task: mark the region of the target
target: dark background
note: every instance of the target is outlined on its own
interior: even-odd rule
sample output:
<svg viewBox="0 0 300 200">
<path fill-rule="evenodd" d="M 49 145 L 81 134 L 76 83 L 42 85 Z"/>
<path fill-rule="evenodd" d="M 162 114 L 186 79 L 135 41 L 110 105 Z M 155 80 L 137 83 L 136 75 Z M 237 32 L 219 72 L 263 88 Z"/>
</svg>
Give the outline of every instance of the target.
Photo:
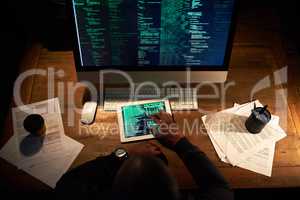
<svg viewBox="0 0 300 200">
<path fill-rule="evenodd" d="M 0 41 L 2 53 L 1 54 L 1 63 L 2 73 L 0 73 L 1 87 L 2 94 L 0 108 L 0 130 L 2 130 L 4 117 L 5 117 L 11 100 L 13 84 L 17 74 L 20 61 L 26 50 L 34 41 L 39 41 L 46 47 L 51 50 L 72 50 L 72 39 L 70 18 L 70 14 L 67 9 L 70 4 L 70 0 L 44 0 L 40 1 L 30 0 L 24 1 L 7 1 L 3 2 L 0 8 L 0 18 L 1 34 Z M 240 0 L 238 3 L 238 19 L 243 18 L 244 13 L 248 15 L 252 13 L 253 17 L 253 22 L 259 23 L 260 19 L 258 19 L 255 11 L 263 9 L 275 11 L 271 13 L 279 16 L 280 21 L 270 21 L 268 26 L 281 26 L 280 32 L 286 41 L 299 51 L 300 47 L 300 15 L 298 10 L 297 1 L 291 0 L 287 0 L 278 2 L 273 0 Z M 266 12 L 267 16 L 271 12 Z"/>
<path fill-rule="evenodd" d="M 70 26 L 70 18 L 67 9 L 68 0 L 42 0 L 38 1 L 30 0 L 24 1 L 9 1 L 1 2 L 0 13 L 0 17 L 1 35 L 0 39 L 1 49 L 1 70 L 0 77 L 1 82 L 0 127 L 0 138 L 1 136 L 5 117 L 9 111 L 9 107 L 12 98 L 13 84 L 18 72 L 18 67 L 27 48 L 35 41 L 41 42 L 43 46 L 51 50 L 72 50 L 72 36 Z M 273 0 L 240 0 L 238 3 L 238 21 L 246 15 L 252 19 L 252 24 L 259 23 L 260 19 L 257 18 L 256 11 L 264 9 L 274 11 L 272 12 L 264 12 L 268 15 L 272 13 L 279 21 L 269 21 L 267 26 L 280 27 L 280 33 L 288 48 L 287 51 L 291 49 L 298 54 L 300 49 L 300 13 L 297 5 L 297 1 L 291 0 L 287 0 L 278 2 Z M 273 199 L 294 198 L 299 199 L 300 193 L 299 188 L 282 189 L 259 189 L 235 190 L 236 199 Z M 7 192 L 14 192 L 14 188 L 7 188 L 0 178 L 0 193 Z M 52 197 L 41 193 L 40 198 Z M 270 16 L 265 16 L 271 18 Z"/>
</svg>

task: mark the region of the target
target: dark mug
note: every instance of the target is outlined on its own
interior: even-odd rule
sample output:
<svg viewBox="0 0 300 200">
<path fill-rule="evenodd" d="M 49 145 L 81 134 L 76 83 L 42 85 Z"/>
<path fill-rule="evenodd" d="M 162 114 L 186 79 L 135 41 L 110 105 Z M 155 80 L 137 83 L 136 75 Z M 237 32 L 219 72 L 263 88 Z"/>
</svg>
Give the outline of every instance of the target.
<svg viewBox="0 0 300 200">
<path fill-rule="evenodd" d="M 255 134 L 261 132 L 262 130 L 265 126 L 271 119 L 271 113 L 267 110 L 267 106 L 261 107 L 256 107 L 255 103 L 254 105 L 254 109 L 251 110 L 251 114 L 248 118 L 245 123 L 245 125 L 248 131 Z"/>
<path fill-rule="evenodd" d="M 23 123 L 24 129 L 30 133 L 31 135 L 36 136 L 43 137 L 45 135 L 46 129 L 44 118 L 41 115 L 37 114 L 31 114 L 26 117 Z"/>
</svg>

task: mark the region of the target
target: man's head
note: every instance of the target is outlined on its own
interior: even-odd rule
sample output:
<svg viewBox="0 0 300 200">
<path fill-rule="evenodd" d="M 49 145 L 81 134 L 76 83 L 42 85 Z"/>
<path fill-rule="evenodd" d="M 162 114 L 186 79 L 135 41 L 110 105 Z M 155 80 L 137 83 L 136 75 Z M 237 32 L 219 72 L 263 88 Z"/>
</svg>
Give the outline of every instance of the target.
<svg viewBox="0 0 300 200">
<path fill-rule="evenodd" d="M 124 162 L 117 174 L 114 181 L 113 190 L 113 195 L 114 199 L 123 200 L 136 200 L 134 199 L 152 200 L 156 199 L 173 200 L 178 199 L 179 193 L 177 184 L 167 167 L 161 160 L 153 156 L 133 156 Z"/>
</svg>

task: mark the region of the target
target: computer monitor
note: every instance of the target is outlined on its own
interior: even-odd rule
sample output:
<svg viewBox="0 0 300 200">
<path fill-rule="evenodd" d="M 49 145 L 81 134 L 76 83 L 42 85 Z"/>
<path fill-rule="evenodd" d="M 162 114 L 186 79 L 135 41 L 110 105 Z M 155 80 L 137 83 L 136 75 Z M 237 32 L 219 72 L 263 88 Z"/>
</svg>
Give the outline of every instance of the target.
<svg viewBox="0 0 300 200">
<path fill-rule="evenodd" d="M 120 70 L 127 73 L 135 83 L 150 81 L 160 84 L 169 81 L 184 82 L 188 79 L 192 82 L 200 82 L 205 81 L 222 82 L 226 80 L 233 36 L 235 5 L 235 0 L 72 0 L 72 9 L 75 34 L 75 45 L 74 54 L 77 74 L 79 80 L 89 80 L 95 82 L 99 82 L 99 70 Z M 129 81 L 119 73 L 105 73 L 104 83 L 120 83 Z"/>
</svg>

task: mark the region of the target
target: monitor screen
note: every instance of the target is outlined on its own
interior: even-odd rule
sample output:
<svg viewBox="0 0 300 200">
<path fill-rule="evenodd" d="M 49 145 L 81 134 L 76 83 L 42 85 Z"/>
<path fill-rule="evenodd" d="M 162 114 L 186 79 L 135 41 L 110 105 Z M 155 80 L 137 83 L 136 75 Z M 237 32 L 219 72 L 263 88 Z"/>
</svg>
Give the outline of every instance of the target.
<svg viewBox="0 0 300 200">
<path fill-rule="evenodd" d="M 134 66 L 140 69 L 150 67 L 160 69 L 160 67 L 168 68 L 185 67 L 191 67 L 199 69 L 220 66 L 224 65 L 228 49 L 234 6 L 234 0 L 73 0 L 72 7 L 75 21 L 78 55 L 80 64 L 82 68 L 96 67 L 100 69 L 106 67 L 111 67 Z"/>
</svg>

